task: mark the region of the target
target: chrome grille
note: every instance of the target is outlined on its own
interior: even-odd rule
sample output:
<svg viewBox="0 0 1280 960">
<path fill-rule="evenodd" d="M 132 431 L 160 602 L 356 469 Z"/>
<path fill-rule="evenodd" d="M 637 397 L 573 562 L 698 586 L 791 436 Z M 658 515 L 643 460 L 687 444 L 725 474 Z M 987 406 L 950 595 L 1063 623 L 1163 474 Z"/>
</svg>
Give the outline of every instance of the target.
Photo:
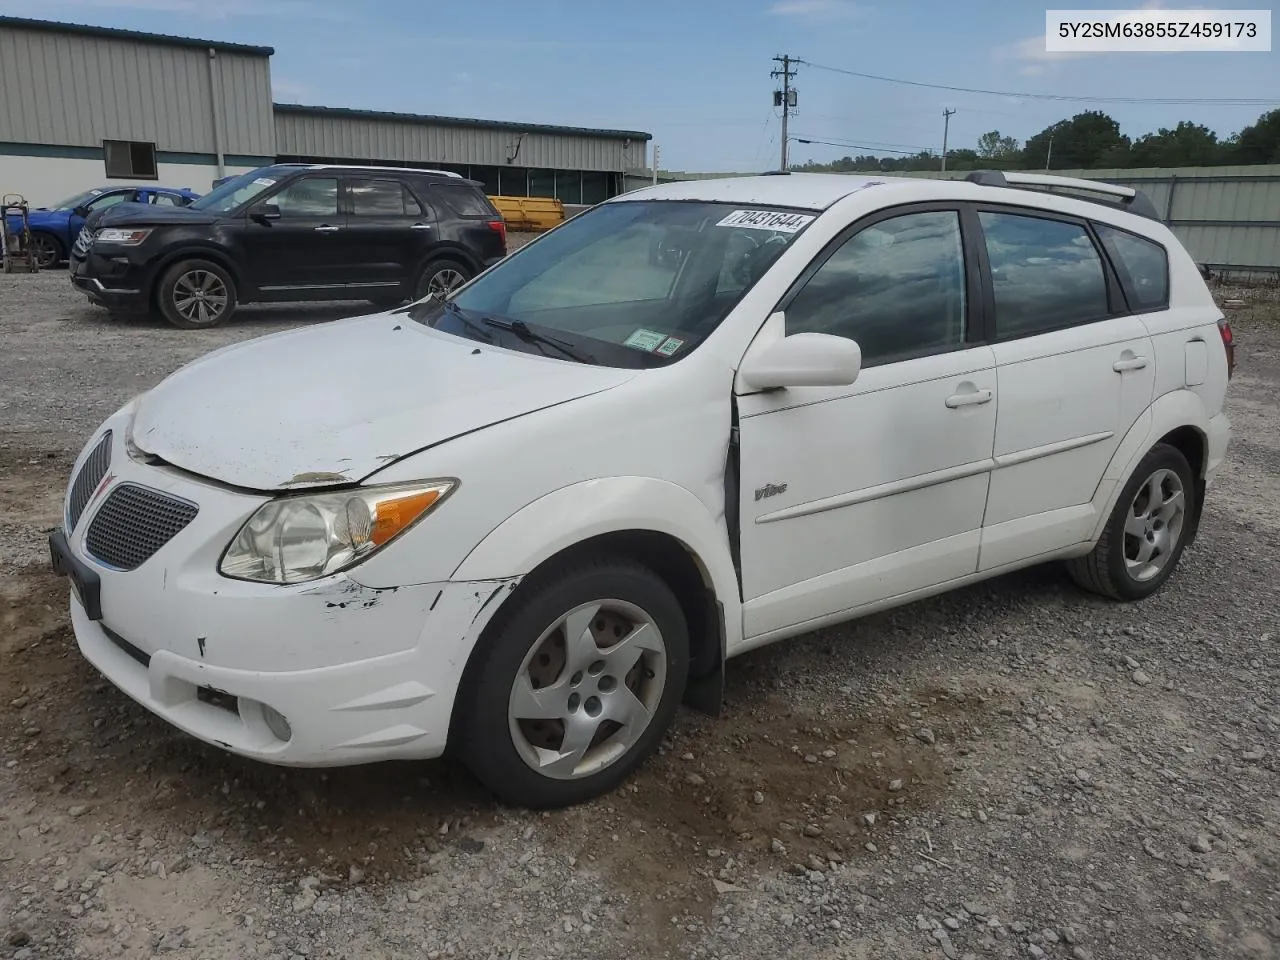
<svg viewBox="0 0 1280 960">
<path fill-rule="evenodd" d="M 78 235 L 74 244 L 74 248 L 76 252 L 83 254 L 87 252 L 92 244 L 96 231 L 91 231 L 87 226 L 82 228 Z"/>
<path fill-rule="evenodd" d="M 76 527 L 89 500 L 108 470 L 111 460 L 111 449 L 112 431 L 107 431 L 86 459 L 73 483 L 68 502 L 68 534 Z"/>
<path fill-rule="evenodd" d="M 120 570 L 132 570 L 137 568 L 186 527 L 198 513 L 198 507 L 194 504 L 136 484 L 123 483 L 114 488 L 94 517 L 88 530 L 85 543 L 90 554 L 107 564 Z"/>
</svg>

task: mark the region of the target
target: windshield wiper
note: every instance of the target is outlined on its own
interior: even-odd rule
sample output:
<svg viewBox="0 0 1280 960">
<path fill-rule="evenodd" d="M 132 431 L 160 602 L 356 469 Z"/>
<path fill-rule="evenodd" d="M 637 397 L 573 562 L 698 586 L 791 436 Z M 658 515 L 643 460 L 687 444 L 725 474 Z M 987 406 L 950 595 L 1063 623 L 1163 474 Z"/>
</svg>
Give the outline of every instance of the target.
<svg viewBox="0 0 1280 960">
<path fill-rule="evenodd" d="M 557 338 L 538 333 L 531 329 L 523 320 L 485 316 L 480 319 L 487 325 L 510 331 L 530 343 L 553 346 L 568 358 L 580 363 L 595 364 L 596 360 L 592 355 L 576 350 L 564 341 Z"/>
<path fill-rule="evenodd" d="M 443 309 L 454 316 L 459 320 L 468 328 L 480 336 L 485 342 L 492 343 L 494 338 L 491 333 L 471 319 L 458 307 L 451 301 L 446 301 L 443 301 Z"/>
</svg>

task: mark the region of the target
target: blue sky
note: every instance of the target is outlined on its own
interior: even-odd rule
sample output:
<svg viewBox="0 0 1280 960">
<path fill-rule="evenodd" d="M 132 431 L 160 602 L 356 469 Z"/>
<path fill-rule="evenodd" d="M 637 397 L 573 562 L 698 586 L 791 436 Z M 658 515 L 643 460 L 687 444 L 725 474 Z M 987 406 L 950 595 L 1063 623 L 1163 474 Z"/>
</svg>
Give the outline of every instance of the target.
<svg viewBox="0 0 1280 960">
<path fill-rule="evenodd" d="M 1025 93 L 1146 97 L 1276 97 L 1280 107 L 1280 52 L 1143 54 L 1064 56 L 1044 53 L 1045 4 L 1000 0 L 647 0 L 623 4 L 581 0 L 362 0 L 42 0 L 38 5 L 0 0 L 1 13 L 274 46 L 274 93 L 278 101 L 640 130 L 653 132 L 665 169 L 747 171 L 774 168 L 778 163 L 780 122 L 771 104 L 773 56 L 785 53 L 819 64 L 917 81 Z M 971 148 L 979 135 L 994 128 L 1022 140 L 1089 105 L 939 91 L 860 79 L 802 66 L 796 81 L 800 103 L 791 127 L 793 136 L 913 150 L 941 148 L 943 108 L 952 108 L 950 146 Z M 1125 105 L 1105 108 L 1131 137 L 1186 119 L 1205 124 L 1225 136 L 1256 120 L 1262 107 Z M 793 163 L 866 151 L 792 144 Z M 1266 5 L 1239 1 L 1225 9 Z M 1058 2 L 1053 8 L 1100 5 Z"/>
</svg>

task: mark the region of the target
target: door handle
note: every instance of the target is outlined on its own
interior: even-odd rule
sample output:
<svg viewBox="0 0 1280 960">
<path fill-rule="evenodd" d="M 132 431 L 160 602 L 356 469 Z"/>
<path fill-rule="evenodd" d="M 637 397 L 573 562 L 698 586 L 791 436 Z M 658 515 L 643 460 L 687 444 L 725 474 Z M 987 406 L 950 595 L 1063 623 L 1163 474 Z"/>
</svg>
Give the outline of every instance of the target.
<svg viewBox="0 0 1280 960">
<path fill-rule="evenodd" d="M 990 401 L 993 395 L 991 389 L 983 389 L 964 393 L 957 393 L 947 398 L 945 403 L 948 408 L 954 409 L 962 406 L 984 404 Z"/>
<path fill-rule="evenodd" d="M 1129 357 L 1116 361 L 1113 365 L 1113 370 L 1121 373 L 1126 371 L 1143 369 L 1147 364 L 1147 359 L 1144 357 Z"/>
<path fill-rule="evenodd" d="M 337 226 L 323 225 L 315 228 L 315 232 L 326 233 L 331 233 L 336 232 L 341 228 Z"/>
<path fill-rule="evenodd" d="M 431 224 L 425 224 L 417 223 L 412 225 L 411 229 L 421 231 L 427 231 L 432 229 Z"/>
</svg>

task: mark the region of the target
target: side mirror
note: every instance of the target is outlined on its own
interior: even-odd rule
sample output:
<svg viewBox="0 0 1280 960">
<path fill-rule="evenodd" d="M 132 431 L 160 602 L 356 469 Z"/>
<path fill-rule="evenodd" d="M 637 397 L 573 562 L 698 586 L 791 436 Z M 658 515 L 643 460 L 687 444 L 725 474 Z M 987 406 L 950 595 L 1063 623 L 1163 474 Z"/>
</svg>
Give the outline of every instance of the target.
<svg viewBox="0 0 1280 960">
<path fill-rule="evenodd" d="M 253 219 L 265 224 L 269 222 L 281 219 L 281 214 L 278 205 L 267 203 L 260 207 L 251 215 Z"/>
<path fill-rule="evenodd" d="M 855 381 L 860 371 L 862 353 L 857 343 L 848 338 L 818 333 L 799 333 L 784 337 L 748 354 L 738 374 L 747 386 L 762 390 L 806 386 L 847 386 Z"/>
<path fill-rule="evenodd" d="M 91 211 L 89 207 L 81 205 L 74 208 L 72 212 L 76 216 L 83 219 L 87 217 Z"/>
</svg>

